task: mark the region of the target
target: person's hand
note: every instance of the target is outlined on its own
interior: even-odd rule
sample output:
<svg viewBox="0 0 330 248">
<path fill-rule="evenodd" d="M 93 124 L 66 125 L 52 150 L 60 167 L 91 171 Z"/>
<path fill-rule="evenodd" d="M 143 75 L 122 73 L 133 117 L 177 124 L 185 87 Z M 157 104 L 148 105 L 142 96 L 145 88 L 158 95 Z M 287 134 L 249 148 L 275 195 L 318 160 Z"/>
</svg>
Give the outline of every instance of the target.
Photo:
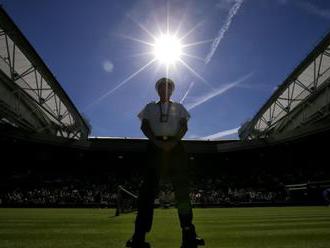
<svg viewBox="0 0 330 248">
<path fill-rule="evenodd" d="M 164 142 L 160 140 L 155 140 L 157 139 L 153 140 L 153 144 L 157 147 L 161 149 L 165 149 L 163 147 L 163 144 Z"/>
<path fill-rule="evenodd" d="M 172 140 L 170 141 L 163 142 L 163 150 L 168 151 L 169 151 L 174 148 L 174 147 L 177 143 L 178 142 L 174 140 L 173 142 Z"/>
<path fill-rule="evenodd" d="M 157 139 L 153 140 L 153 144 L 157 147 L 165 151 L 169 151 L 174 148 L 174 147 L 177 143 L 177 141 L 175 140 L 168 141 L 156 140 Z"/>
</svg>

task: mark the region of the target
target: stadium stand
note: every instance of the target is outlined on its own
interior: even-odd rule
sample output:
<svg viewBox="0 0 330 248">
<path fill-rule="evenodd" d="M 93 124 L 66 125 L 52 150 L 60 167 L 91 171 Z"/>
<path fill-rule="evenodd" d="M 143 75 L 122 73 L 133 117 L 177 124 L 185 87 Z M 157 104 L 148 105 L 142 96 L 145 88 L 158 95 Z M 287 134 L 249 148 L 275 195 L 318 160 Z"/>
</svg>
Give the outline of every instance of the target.
<svg viewBox="0 0 330 248">
<path fill-rule="evenodd" d="M 119 184 L 129 192 L 136 193 L 141 181 L 141 174 L 145 164 L 146 140 L 130 138 L 97 138 L 88 137 L 91 128 L 73 104 L 56 79 L 39 56 L 7 14 L 0 7 L 0 140 L 1 160 L 0 187 L 0 206 L 5 207 L 20 207 L 116 207 L 118 203 L 118 190 Z M 330 178 L 330 169 L 327 163 L 330 136 L 329 113 L 329 83 L 330 64 L 329 53 L 330 35 L 328 34 L 283 83 L 252 120 L 240 129 L 241 140 L 222 140 L 212 141 L 184 140 L 184 145 L 189 155 L 192 181 L 192 199 L 195 206 L 253 206 L 319 204 L 326 204 L 326 198 L 322 195 Z M 156 204 L 165 207 L 173 205 L 173 191 L 169 185 L 163 183 Z M 44 84 L 36 83 L 35 78 L 43 78 Z M 15 54 L 15 64 L 9 54 Z"/>
<path fill-rule="evenodd" d="M 136 193 L 140 183 L 144 162 L 144 150 L 145 140 L 129 140 L 129 149 L 125 150 L 126 144 L 124 139 L 114 140 L 110 139 L 106 140 L 90 139 L 89 149 L 72 146 L 46 144 L 31 140 L 27 141 L 16 138 L 10 141 L 8 137 L 1 144 L 1 148 L 7 158 L 11 157 L 12 164 L 3 168 L 1 175 L 1 201 L 3 206 L 60 206 L 76 207 L 80 206 L 101 207 L 115 207 L 117 203 L 117 191 L 119 184 L 132 193 Z M 310 136 L 294 141 L 268 145 L 249 144 L 247 149 L 236 149 L 236 144 L 229 150 L 228 143 L 223 144 L 227 147 L 221 153 L 211 150 L 197 153 L 194 147 L 200 145 L 192 141 L 185 141 L 190 158 L 191 175 L 193 179 L 191 196 L 195 206 L 247 206 L 283 204 L 325 204 L 321 191 L 329 185 L 324 182 L 322 187 L 318 188 L 314 185 L 322 185 L 321 181 L 329 182 L 330 170 L 325 161 L 327 148 L 321 140 L 327 141 L 329 134 L 324 133 L 314 136 Z M 173 205 L 172 187 L 164 183 L 160 189 L 160 196 L 156 205 Z M 292 193 L 295 184 L 301 184 L 305 190 L 303 199 Z M 219 146 L 219 142 L 208 142 L 210 146 Z M 68 164 L 58 163 L 65 160 Z M 305 191 L 308 187 L 313 190 Z M 29 144 L 27 149 L 25 141 Z"/>
</svg>

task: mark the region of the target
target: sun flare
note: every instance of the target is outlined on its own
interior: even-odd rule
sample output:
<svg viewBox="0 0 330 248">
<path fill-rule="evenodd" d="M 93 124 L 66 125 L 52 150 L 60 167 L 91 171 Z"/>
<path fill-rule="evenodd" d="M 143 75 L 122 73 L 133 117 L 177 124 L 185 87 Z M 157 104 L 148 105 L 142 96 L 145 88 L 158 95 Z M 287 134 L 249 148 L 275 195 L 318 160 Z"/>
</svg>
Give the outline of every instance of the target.
<svg viewBox="0 0 330 248">
<path fill-rule="evenodd" d="M 190 54 L 187 49 L 209 43 L 214 42 L 214 39 L 201 40 L 193 42 L 187 43 L 187 38 L 200 26 L 202 22 L 200 22 L 195 25 L 189 30 L 182 34 L 180 30 L 182 23 L 176 23 L 176 30 L 171 30 L 170 26 L 169 9 L 167 9 L 166 24 L 166 29 L 161 29 L 160 26 L 164 26 L 157 23 L 158 31 L 159 36 L 141 23 L 132 18 L 130 18 L 137 26 L 147 34 L 147 37 L 143 39 L 128 35 L 121 34 L 122 37 L 147 46 L 147 50 L 139 53 L 134 53 L 130 55 L 134 57 L 143 56 L 153 57 L 142 66 L 122 80 L 113 88 L 98 98 L 87 107 L 90 107 L 96 104 L 112 94 L 139 74 L 158 62 L 158 66 L 155 68 L 157 73 L 160 68 L 166 69 L 164 76 L 168 77 L 171 76 L 173 71 L 178 71 L 177 64 L 182 67 L 183 67 L 188 71 L 211 89 L 214 89 L 207 80 L 202 77 L 189 63 L 188 59 L 193 59 L 205 64 L 205 58 Z"/>
<path fill-rule="evenodd" d="M 176 37 L 172 35 L 168 34 L 162 34 L 157 40 L 156 38 L 153 48 L 153 52 L 155 59 L 159 61 L 161 63 L 167 65 L 175 64 L 175 62 L 179 61 L 181 57 L 182 53 L 182 45 L 179 39 Z"/>
</svg>

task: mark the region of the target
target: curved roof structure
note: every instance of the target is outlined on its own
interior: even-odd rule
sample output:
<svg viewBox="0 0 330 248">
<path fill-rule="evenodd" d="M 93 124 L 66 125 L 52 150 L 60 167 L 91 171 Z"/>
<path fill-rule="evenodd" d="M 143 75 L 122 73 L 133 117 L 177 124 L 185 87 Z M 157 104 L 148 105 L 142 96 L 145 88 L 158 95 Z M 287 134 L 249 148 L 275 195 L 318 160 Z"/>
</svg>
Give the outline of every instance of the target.
<svg viewBox="0 0 330 248">
<path fill-rule="evenodd" d="M 27 130 L 32 132 L 50 134 L 67 138 L 82 139 L 87 139 L 88 135 L 90 131 L 89 127 L 54 76 L 34 49 L 4 10 L 0 6 L 0 123 L 9 125 Z"/>
<path fill-rule="evenodd" d="M 330 92 L 329 88 L 330 80 L 330 32 L 325 37 L 305 59 L 289 76 L 277 89 L 266 103 L 262 107 L 252 120 L 244 124 L 239 131 L 240 138 L 244 140 L 249 139 L 264 138 L 279 139 L 297 136 L 323 129 L 328 129 L 330 126 Z"/>
</svg>

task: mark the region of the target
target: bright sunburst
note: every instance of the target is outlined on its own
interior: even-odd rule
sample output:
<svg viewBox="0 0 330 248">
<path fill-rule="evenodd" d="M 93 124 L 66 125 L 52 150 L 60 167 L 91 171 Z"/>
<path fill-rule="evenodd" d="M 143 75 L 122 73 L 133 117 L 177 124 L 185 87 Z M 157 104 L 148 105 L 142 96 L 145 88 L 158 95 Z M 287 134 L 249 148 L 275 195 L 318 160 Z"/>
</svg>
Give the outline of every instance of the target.
<svg viewBox="0 0 330 248">
<path fill-rule="evenodd" d="M 153 41 L 143 40 L 129 36 L 124 35 L 125 38 L 138 42 L 145 45 L 149 47 L 149 52 L 140 53 L 135 55 L 150 55 L 154 56 L 148 64 L 151 64 L 158 61 L 160 66 L 161 65 L 165 66 L 166 70 L 166 76 L 168 76 L 169 72 L 176 67 L 177 62 L 188 70 L 205 84 L 211 87 L 209 83 L 192 68 L 184 58 L 184 57 L 198 60 L 204 62 L 205 59 L 185 52 L 184 49 L 190 47 L 197 46 L 202 44 L 209 43 L 213 41 L 213 39 L 198 41 L 191 43 L 183 43 L 184 39 L 192 33 L 199 24 L 196 25 L 190 30 L 181 36 L 177 36 L 178 30 L 173 33 L 170 32 L 169 25 L 167 25 L 167 32 L 161 32 L 158 36 L 149 31 L 147 28 L 140 23 L 136 22 L 136 24 L 152 38 Z"/>
<path fill-rule="evenodd" d="M 177 23 L 174 32 L 170 32 L 169 8 L 168 10 L 166 20 L 166 28 L 162 31 L 159 27 L 164 25 L 155 24 L 158 26 L 158 34 L 152 32 L 146 27 L 141 23 L 136 21 L 132 18 L 130 19 L 134 22 L 150 37 L 145 39 L 140 39 L 131 36 L 123 35 L 123 37 L 145 45 L 150 48 L 146 52 L 134 54 L 140 56 L 151 55 L 152 57 L 150 61 L 148 61 L 152 64 L 156 62 L 160 65 L 165 66 L 167 74 L 179 64 L 184 67 L 188 70 L 196 77 L 206 84 L 211 87 L 207 81 L 202 77 L 191 67 L 187 61 L 187 58 L 196 59 L 204 63 L 206 59 L 188 53 L 184 50 L 190 47 L 197 46 L 202 44 L 209 43 L 214 41 L 214 39 L 202 40 L 190 43 L 185 42 L 185 39 L 189 36 L 200 26 L 202 22 L 198 23 L 186 32 L 180 35 L 179 30 L 182 24 L 183 23 Z"/>
<path fill-rule="evenodd" d="M 164 64 L 168 66 L 174 64 L 181 59 L 182 53 L 182 45 L 180 40 L 176 37 L 167 33 L 168 34 L 163 34 L 157 39 L 155 41 L 153 48 L 153 52 L 155 59 L 159 61 L 162 64 Z"/>
<path fill-rule="evenodd" d="M 178 36 L 178 32 L 181 26 L 181 22 L 177 24 L 177 30 L 173 33 L 170 32 L 169 21 L 169 15 L 167 12 L 166 28 L 166 32 L 160 32 L 159 36 L 151 32 L 142 24 L 132 19 L 149 37 L 149 39 L 144 40 L 122 34 L 123 37 L 145 45 L 150 49 L 146 52 L 136 54 L 132 54 L 132 56 L 141 56 L 152 55 L 152 58 L 145 64 L 121 81 L 112 89 L 108 91 L 86 107 L 89 108 L 101 101 L 124 85 L 151 65 L 158 61 L 159 65 L 165 66 L 166 70 L 166 77 L 168 77 L 171 70 L 175 68 L 177 63 L 184 67 L 189 71 L 203 83 L 209 87 L 213 88 L 205 79 L 194 70 L 184 58 L 196 59 L 205 64 L 205 59 L 188 53 L 183 50 L 186 48 L 196 46 L 207 43 L 213 42 L 213 39 L 203 40 L 190 43 L 184 43 L 184 41 L 196 28 L 200 26 L 202 22 L 198 23 L 182 35 Z M 153 41 L 149 41 L 151 37 Z"/>
</svg>

